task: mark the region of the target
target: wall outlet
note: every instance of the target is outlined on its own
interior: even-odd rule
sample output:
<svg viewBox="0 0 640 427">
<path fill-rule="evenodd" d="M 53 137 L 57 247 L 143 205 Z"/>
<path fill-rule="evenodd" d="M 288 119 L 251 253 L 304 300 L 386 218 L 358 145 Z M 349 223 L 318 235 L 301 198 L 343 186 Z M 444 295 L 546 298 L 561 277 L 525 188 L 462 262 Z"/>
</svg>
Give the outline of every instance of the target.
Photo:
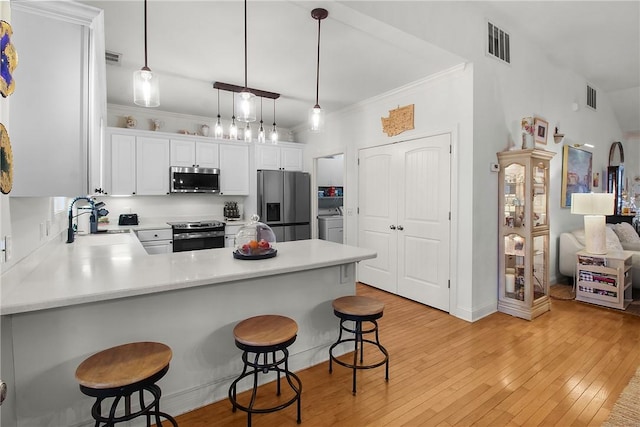
<svg viewBox="0 0 640 427">
<path fill-rule="evenodd" d="M 500 165 L 496 163 L 490 163 L 490 171 L 493 172 L 499 172 L 500 170 Z"/>
</svg>

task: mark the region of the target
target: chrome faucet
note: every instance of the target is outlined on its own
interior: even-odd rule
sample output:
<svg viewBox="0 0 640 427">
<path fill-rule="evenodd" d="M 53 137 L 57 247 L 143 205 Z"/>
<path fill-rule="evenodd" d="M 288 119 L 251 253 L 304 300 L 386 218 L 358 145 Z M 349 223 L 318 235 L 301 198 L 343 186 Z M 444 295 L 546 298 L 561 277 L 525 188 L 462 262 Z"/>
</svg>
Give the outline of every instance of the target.
<svg viewBox="0 0 640 427">
<path fill-rule="evenodd" d="M 84 200 L 88 201 L 91 207 L 90 228 L 91 233 L 97 233 L 97 217 L 96 210 L 94 202 L 90 197 L 81 196 L 73 199 L 69 207 L 68 218 L 68 235 L 66 243 L 72 243 L 74 240 L 74 233 L 75 231 L 73 225 L 73 207 L 75 203 L 79 200 Z"/>
</svg>

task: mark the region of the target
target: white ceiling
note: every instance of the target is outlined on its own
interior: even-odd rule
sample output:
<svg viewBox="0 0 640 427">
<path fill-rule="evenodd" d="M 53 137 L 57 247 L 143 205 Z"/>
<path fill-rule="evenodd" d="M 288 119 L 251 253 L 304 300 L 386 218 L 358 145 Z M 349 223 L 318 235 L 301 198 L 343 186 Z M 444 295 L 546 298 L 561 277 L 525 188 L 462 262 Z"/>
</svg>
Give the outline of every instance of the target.
<svg viewBox="0 0 640 427">
<path fill-rule="evenodd" d="M 317 23 L 309 14 L 314 7 L 326 7 L 330 16 L 322 22 L 319 103 L 327 112 L 336 111 L 363 100 L 463 62 L 460 57 L 363 13 L 366 3 L 346 1 L 258 1 L 248 3 L 248 86 L 282 94 L 276 102 L 276 120 L 279 126 L 292 128 L 305 122 L 308 111 L 315 103 Z M 574 70 L 609 95 L 623 131 L 640 131 L 640 1 L 572 1 L 516 2 L 473 2 L 475 7 L 481 6 L 500 14 L 550 54 L 551 60 Z M 211 84 L 217 81 L 243 86 L 244 82 L 243 1 L 205 1 L 148 0 L 148 65 L 161 79 L 161 110 L 210 117 L 217 115 L 217 95 Z M 105 10 L 106 49 L 122 54 L 121 66 L 107 66 L 108 103 L 132 105 L 132 73 L 143 65 L 143 1 L 100 1 L 86 0 L 82 2 Z M 231 94 L 220 91 L 221 116 L 228 119 L 231 111 Z M 273 101 L 264 99 L 264 122 L 269 125 L 273 120 Z M 414 2 L 392 2 L 396 8 L 410 11 Z"/>
</svg>

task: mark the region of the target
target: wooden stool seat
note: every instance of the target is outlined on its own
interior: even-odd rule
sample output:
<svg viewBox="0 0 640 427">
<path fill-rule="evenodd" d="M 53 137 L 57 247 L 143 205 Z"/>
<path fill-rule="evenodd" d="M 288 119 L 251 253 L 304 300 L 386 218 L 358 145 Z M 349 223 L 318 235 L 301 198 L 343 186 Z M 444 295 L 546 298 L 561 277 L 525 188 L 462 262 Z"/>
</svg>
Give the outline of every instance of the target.
<svg viewBox="0 0 640 427">
<path fill-rule="evenodd" d="M 104 389 L 117 388 L 135 384 L 151 377 L 163 370 L 169 363 L 172 357 L 172 350 L 164 344 L 153 342 L 137 342 L 117 346 L 97 353 L 83 361 L 78 367 L 75 374 L 77 382 L 82 386 L 94 389 Z"/>
<path fill-rule="evenodd" d="M 385 304 L 375 299 L 363 296 L 344 296 L 334 300 L 332 304 L 334 310 L 345 315 L 356 316 L 371 316 L 383 313 L 384 305 Z"/>
<path fill-rule="evenodd" d="M 242 373 L 232 383 L 229 389 L 229 399 L 232 404 L 232 411 L 239 409 L 247 413 L 247 426 L 251 427 L 252 419 L 252 414 L 271 413 L 285 408 L 297 401 L 297 423 L 301 423 L 301 401 L 302 383 L 298 376 L 289 370 L 288 363 L 288 347 L 295 342 L 298 330 L 297 324 L 294 320 L 284 316 L 276 315 L 261 315 L 246 319 L 237 324 L 233 331 L 236 346 L 243 351 L 242 357 L 243 365 Z M 283 374 L 290 388 L 290 396 L 274 406 L 265 407 L 258 405 L 257 393 L 259 383 L 258 374 L 267 374 L 271 372 L 276 372 L 276 395 L 281 396 L 281 374 Z M 251 395 L 247 404 L 239 402 L 237 394 L 237 384 L 247 377 L 252 378 Z"/>
<path fill-rule="evenodd" d="M 159 406 L 161 391 L 156 382 L 168 372 L 172 351 L 166 344 L 152 342 L 136 342 L 113 347 L 99 352 L 84 360 L 77 368 L 75 376 L 83 393 L 97 399 L 92 407 L 91 414 L 95 421 L 95 427 L 102 425 L 111 427 L 118 423 L 127 422 L 141 416 L 145 416 L 149 427 L 153 418 L 157 426 L 161 425 L 161 418 L 166 418 L 174 427 L 178 424 L 171 416 L 161 411 Z M 132 411 L 131 397 L 135 392 L 139 395 L 139 406 Z M 103 402 L 105 405 L 107 410 L 103 411 Z"/>
<path fill-rule="evenodd" d="M 234 337 L 236 341 L 242 344 L 253 347 L 272 346 L 285 343 L 289 341 L 297 335 L 298 329 L 296 322 L 290 318 L 278 315 L 261 315 L 241 321 L 233 330 Z"/>
<path fill-rule="evenodd" d="M 383 317 L 384 303 L 375 299 L 364 296 L 344 296 L 334 300 L 332 304 L 335 314 L 340 320 L 340 326 L 338 340 L 329 348 L 329 372 L 332 373 L 333 362 L 352 369 L 352 393 L 356 395 L 357 370 L 370 369 L 385 365 L 385 380 L 388 381 L 389 361 L 388 351 L 380 344 L 377 320 Z M 354 353 L 352 362 L 343 361 L 332 353 L 339 344 L 354 342 Z M 364 347 L 365 343 L 373 345 L 383 356 L 376 361 L 364 364 Z M 374 334 L 374 339 L 367 339 L 363 337 L 367 334 Z M 354 335 L 343 339 L 343 331 Z M 367 322 L 368 328 L 363 328 L 363 322 Z"/>
</svg>

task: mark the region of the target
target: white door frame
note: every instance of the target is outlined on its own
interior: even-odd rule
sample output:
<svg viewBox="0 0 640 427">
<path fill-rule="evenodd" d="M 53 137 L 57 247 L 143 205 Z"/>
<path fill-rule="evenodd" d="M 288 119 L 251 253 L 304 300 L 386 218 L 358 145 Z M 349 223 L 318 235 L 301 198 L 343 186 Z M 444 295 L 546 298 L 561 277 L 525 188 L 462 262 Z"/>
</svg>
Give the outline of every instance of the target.
<svg viewBox="0 0 640 427">
<path fill-rule="evenodd" d="M 319 233 L 317 216 L 318 212 L 318 202 L 317 191 L 318 185 L 317 181 L 318 169 L 318 159 L 339 155 L 343 155 L 343 162 L 342 166 L 343 170 L 343 207 L 347 206 L 347 202 L 349 195 L 347 189 L 348 182 L 347 182 L 346 159 L 346 150 L 342 150 L 340 151 L 327 153 L 322 155 L 318 155 L 313 157 L 312 167 L 311 184 L 312 189 L 311 194 L 312 194 L 311 198 L 312 202 L 311 209 L 312 214 L 311 223 L 311 238 L 315 239 L 319 238 Z M 347 228 L 347 221 L 343 221 L 343 236 L 346 236 Z"/>
</svg>

